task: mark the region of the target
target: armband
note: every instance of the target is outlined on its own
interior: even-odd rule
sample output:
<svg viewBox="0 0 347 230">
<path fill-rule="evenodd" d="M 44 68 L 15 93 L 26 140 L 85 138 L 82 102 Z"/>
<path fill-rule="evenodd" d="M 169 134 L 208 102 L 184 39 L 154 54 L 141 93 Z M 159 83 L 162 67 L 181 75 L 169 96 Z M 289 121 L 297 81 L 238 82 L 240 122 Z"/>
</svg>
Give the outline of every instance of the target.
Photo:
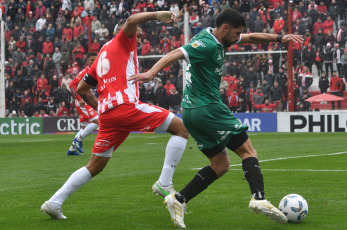
<svg viewBox="0 0 347 230">
<path fill-rule="evenodd" d="M 278 35 L 276 38 L 277 42 L 283 43 L 282 42 L 283 35 Z"/>
<path fill-rule="evenodd" d="M 88 84 L 93 86 L 97 86 L 98 82 L 97 80 L 92 77 L 87 73 L 83 78 L 84 81 Z"/>
</svg>

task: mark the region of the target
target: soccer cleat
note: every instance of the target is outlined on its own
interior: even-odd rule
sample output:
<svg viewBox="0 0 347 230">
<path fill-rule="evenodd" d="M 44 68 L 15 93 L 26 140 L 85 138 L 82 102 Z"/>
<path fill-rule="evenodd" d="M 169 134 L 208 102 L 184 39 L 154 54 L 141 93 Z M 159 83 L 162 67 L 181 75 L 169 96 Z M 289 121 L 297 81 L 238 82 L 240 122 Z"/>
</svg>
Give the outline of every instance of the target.
<svg viewBox="0 0 347 230">
<path fill-rule="evenodd" d="M 67 155 L 84 155 L 82 154 L 81 154 L 76 151 L 72 151 L 68 150 L 67 153 Z"/>
<path fill-rule="evenodd" d="M 82 153 L 84 152 L 82 148 L 82 141 L 78 141 L 77 138 L 74 138 L 73 142 L 75 145 L 78 151 Z"/>
<path fill-rule="evenodd" d="M 63 215 L 62 210 L 60 207 L 54 207 L 54 206 L 51 202 L 47 201 L 41 206 L 41 212 L 47 215 L 51 216 L 51 219 L 55 219 L 59 220 L 63 219 L 67 219 L 67 217 Z"/>
<path fill-rule="evenodd" d="M 171 220 L 174 222 L 174 226 L 176 226 L 180 228 L 186 228 L 185 224 L 184 223 L 184 216 L 186 208 L 186 203 L 183 203 L 183 204 L 178 201 L 175 196 L 175 193 L 173 193 L 165 197 L 165 199 L 164 203 L 169 211 L 171 216 Z"/>
<path fill-rule="evenodd" d="M 286 223 L 287 221 L 287 217 L 279 210 L 275 207 L 268 201 L 264 199 L 265 200 L 256 200 L 253 197 L 249 203 L 249 208 L 251 212 L 259 213 L 264 214 L 274 221 L 275 222 L 282 223 Z"/>
<path fill-rule="evenodd" d="M 174 189 L 172 184 L 167 186 L 162 186 L 159 181 L 158 179 L 158 181 L 154 183 L 152 187 L 153 193 L 157 193 L 156 194 L 161 196 L 165 198 L 167 196 L 173 193 L 176 193 L 175 189 Z"/>
</svg>

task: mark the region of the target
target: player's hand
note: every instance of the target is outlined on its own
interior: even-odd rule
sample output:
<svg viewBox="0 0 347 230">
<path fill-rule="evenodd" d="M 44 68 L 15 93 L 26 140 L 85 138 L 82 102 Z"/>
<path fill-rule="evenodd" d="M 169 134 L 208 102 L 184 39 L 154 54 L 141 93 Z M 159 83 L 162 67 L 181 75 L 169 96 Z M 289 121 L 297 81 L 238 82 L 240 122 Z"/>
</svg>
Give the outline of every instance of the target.
<svg viewBox="0 0 347 230">
<path fill-rule="evenodd" d="M 177 19 L 176 18 L 175 14 L 169 11 L 158 11 L 156 16 L 157 20 L 159 20 L 166 24 L 168 24 L 173 22 Z"/>
<path fill-rule="evenodd" d="M 289 43 L 287 42 L 293 41 L 295 43 L 303 43 L 303 36 L 301 35 L 288 34 L 288 35 L 283 36 L 282 41 L 282 43 Z"/>
<path fill-rule="evenodd" d="M 133 75 L 128 79 L 129 81 L 133 80 L 134 81 L 133 83 L 139 82 L 143 82 L 145 83 L 150 81 L 155 77 L 149 72 L 145 72 L 147 73 L 142 73 L 134 75 Z"/>
</svg>

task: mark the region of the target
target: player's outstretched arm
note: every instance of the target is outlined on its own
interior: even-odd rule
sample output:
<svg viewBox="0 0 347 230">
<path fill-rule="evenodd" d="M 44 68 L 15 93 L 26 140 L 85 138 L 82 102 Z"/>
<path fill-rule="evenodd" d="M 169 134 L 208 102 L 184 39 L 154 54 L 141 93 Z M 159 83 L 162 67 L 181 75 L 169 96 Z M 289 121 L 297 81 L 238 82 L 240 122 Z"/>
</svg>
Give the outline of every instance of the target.
<svg viewBox="0 0 347 230">
<path fill-rule="evenodd" d="M 179 59 L 183 59 L 185 57 L 184 56 L 183 52 L 179 49 L 176 49 L 172 51 L 159 60 L 148 72 L 137 74 L 132 76 L 127 80 L 134 80 L 134 83 L 138 81 L 147 82 L 151 81 L 157 74 L 159 71 L 168 66 L 169 66 Z"/>
<path fill-rule="evenodd" d="M 159 11 L 155 12 L 147 12 L 136 14 L 133 15 L 129 17 L 124 25 L 123 30 L 124 33 L 129 37 L 131 37 L 135 35 L 137 31 L 137 28 L 138 24 L 144 23 L 144 22 L 152 20 L 159 20 L 166 24 L 171 23 L 175 21 L 176 17 L 172 12 L 168 11 Z"/>
<path fill-rule="evenodd" d="M 81 97 L 84 101 L 85 102 L 89 105 L 95 110 L 97 110 L 98 106 L 98 101 L 97 99 L 90 89 L 94 87 L 93 85 L 90 85 L 86 83 L 86 82 L 82 80 L 79 84 L 76 91 Z"/>
<path fill-rule="evenodd" d="M 278 42 L 287 43 L 291 41 L 292 41 L 295 43 L 302 43 L 303 41 L 303 36 L 301 35 L 295 35 L 291 34 L 285 35 L 283 37 L 279 37 L 279 36 L 275 34 L 263 33 L 252 33 L 250 34 L 241 34 L 241 38 L 242 38 L 240 43 L 244 44 L 247 43 L 251 43 L 255 44 L 259 43 Z M 279 38 L 282 40 L 280 41 L 276 40 Z"/>
</svg>

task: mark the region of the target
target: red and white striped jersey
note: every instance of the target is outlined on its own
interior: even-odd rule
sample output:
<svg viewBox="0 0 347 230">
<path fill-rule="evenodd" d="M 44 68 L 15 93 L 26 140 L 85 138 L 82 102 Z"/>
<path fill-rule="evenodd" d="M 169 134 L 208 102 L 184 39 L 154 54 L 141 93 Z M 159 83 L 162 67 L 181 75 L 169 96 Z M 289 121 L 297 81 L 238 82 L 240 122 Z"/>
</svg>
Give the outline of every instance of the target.
<svg viewBox="0 0 347 230">
<path fill-rule="evenodd" d="M 89 66 L 86 67 L 76 75 L 76 76 L 71 82 L 69 85 L 69 87 L 74 98 L 75 98 L 79 101 L 81 98 L 76 92 L 77 87 L 79 83 L 83 78 L 88 71 L 89 70 Z"/>
<path fill-rule="evenodd" d="M 133 75 L 138 73 L 138 65 L 137 52 L 136 35 L 130 38 L 126 37 L 122 29 L 118 35 L 103 46 L 100 51 L 96 59 L 88 72 L 89 75 L 98 81 L 98 92 L 99 96 L 98 103 L 98 112 L 101 114 L 119 105 L 126 103 L 134 103 L 138 102 L 139 94 L 139 90 L 138 83 L 133 84 L 133 81 L 128 81 L 128 78 Z"/>
</svg>

